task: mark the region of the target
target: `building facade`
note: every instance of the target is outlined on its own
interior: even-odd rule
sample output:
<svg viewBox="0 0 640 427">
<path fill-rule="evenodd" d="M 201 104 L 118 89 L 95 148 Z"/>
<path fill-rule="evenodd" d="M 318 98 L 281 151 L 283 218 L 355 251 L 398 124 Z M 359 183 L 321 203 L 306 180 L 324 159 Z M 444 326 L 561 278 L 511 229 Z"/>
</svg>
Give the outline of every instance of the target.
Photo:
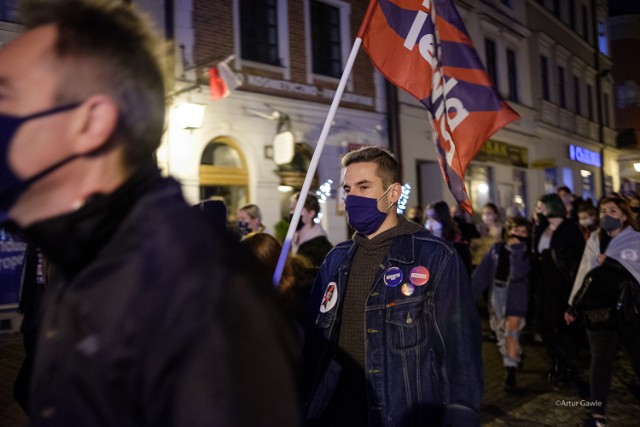
<svg viewBox="0 0 640 427">
<path fill-rule="evenodd" d="M 481 2 L 457 0 L 456 4 L 478 53 L 483 60 L 488 73 L 505 100 L 520 114 L 521 118 L 497 132 L 483 147 L 467 170 L 465 181 L 476 215 L 485 203 L 494 202 L 503 210 L 513 206 L 526 216 L 530 216 L 536 200 L 541 194 L 551 192 L 561 185 L 568 185 L 576 195 L 596 201 L 602 194 L 620 186 L 616 140 L 613 117 L 613 85 L 606 29 L 607 6 L 605 1 L 574 0 L 561 2 L 548 0 L 489 0 Z M 441 178 L 435 152 L 431 144 L 425 145 L 417 142 L 429 140 L 431 132 L 426 114 L 420 104 L 408 95 L 400 93 L 400 109 L 402 156 L 405 175 L 409 181 L 417 183 L 419 198 L 412 203 L 424 204 L 439 200 L 454 202 Z"/>
<path fill-rule="evenodd" d="M 176 2 L 175 14 L 176 77 L 174 94 L 170 99 L 167 137 L 158 157 L 161 165 L 167 172 L 181 180 L 187 199 L 193 203 L 212 197 L 225 199 L 229 212 L 229 220 L 233 221 L 237 207 L 250 203 L 260 206 L 267 231 L 273 233 L 276 222 L 289 217 L 289 199 L 293 193 L 301 188 L 357 31 L 367 6 L 368 1 L 314 0 L 222 0 L 216 1 L 194 0 Z M 347 150 L 363 145 L 387 145 L 386 114 L 383 80 L 376 72 L 362 51 L 356 60 L 330 131 L 310 191 L 315 192 L 323 183 L 332 182 L 332 193 L 323 207 L 323 224 L 334 244 L 346 237 L 347 229 L 337 193 L 341 173 L 340 158 Z M 222 99 L 211 94 L 209 68 L 219 66 L 222 61 L 227 65 L 239 85 Z M 192 128 L 180 124 L 179 110 L 186 103 L 197 104 L 204 110 L 201 127 Z"/>
</svg>

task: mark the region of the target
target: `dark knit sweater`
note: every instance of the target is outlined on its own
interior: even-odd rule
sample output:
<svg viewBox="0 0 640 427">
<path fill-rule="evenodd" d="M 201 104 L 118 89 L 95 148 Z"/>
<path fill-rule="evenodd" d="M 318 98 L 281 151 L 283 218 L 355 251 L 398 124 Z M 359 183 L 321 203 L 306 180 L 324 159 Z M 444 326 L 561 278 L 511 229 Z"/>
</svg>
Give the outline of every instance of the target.
<svg viewBox="0 0 640 427">
<path fill-rule="evenodd" d="M 398 216 L 398 225 L 370 239 L 360 233 L 356 233 L 353 239 L 358 245 L 350 267 L 348 281 L 342 311 L 342 319 L 338 342 L 338 346 L 358 364 L 363 370 L 365 365 L 365 328 L 364 324 L 365 304 L 383 260 L 387 254 L 394 238 L 402 235 L 414 233 L 425 230 L 422 226 L 407 220 L 402 216 Z"/>
</svg>

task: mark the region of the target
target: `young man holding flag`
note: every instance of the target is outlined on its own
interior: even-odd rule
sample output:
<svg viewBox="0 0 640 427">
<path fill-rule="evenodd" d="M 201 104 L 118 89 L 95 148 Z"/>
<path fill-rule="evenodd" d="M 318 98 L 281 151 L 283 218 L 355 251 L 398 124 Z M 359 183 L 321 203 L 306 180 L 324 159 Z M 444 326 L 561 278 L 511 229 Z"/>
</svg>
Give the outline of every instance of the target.
<svg viewBox="0 0 640 427">
<path fill-rule="evenodd" d="M 313 323 L 307 336 L 303 357 L 307 418 L 309 425 L 336 426 L 369 426 L 480 425 L 477 414 L 480 407 L 483 383 L 480 324 L 465 269 L 455 250 L 450 244 L 396 213 L 396 205 L 401 193 L 399 164 L 390 153 L 378 147 L 367 147 L 346 155 L 343 161 L 345 168 L 343 187 L 346 195 L 347 222 L 356 230 L 353 240 L 337 245 L 322 264 L 309 300 L 310 319 Z"/>
</svg>

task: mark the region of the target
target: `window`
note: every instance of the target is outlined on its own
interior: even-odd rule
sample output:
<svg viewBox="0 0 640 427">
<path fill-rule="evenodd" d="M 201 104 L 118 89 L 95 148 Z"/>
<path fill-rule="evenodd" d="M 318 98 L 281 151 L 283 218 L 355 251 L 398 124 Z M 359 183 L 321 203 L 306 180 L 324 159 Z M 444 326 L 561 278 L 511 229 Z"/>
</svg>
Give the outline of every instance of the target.
<svg viewBox="0 0 640 427">
<path fill-rule="evenodd" d="M 566 100 L 565 77 L 565 71 L 564 67 L 560 66 L 558 68 L 558 99 L 560 107 L 566 108 Z"/>
<path fill-rule="evenodd" d="M 497 68 L 496 59 L 496 48 L 495 43 L 493 40 L 485 38 L 485 53 L 487 73 L 492 81 L 497 87 L 498 84 Z"/>
<path fill-rule="evenodd" d="M 561 5 L 560 0 L 554 0 L 553 3 L 553 12 L 560 20 L 561 16 Z"/>
<path fill-rule="evenodd" d="M 513 50 L 507 49 L 507 59 L 508 81 L 509 90 L 508 95 L 508 101 L 518 102 L 518 83 L 516 55 Z"/>
<path fill-rule="evenodd" d="M 4 0 L 0 2 L 0 21 L 4 21 L 15 22 L 17 21 L 18 11 L 18 0 Z"/>
<path fill-rule="evenodd" d="M 609 96 L 610 95 L 606 93 L 604 94 L 603 95 L 603 125 L 607 127 L 611 127 L 610 126 L 609 105 L 610 101 Z"/>
<path fill-rule="evenodd" d="M 574 110 L 577 115 L 581 115 L 581 108 L 580 87 L 580 80 L 578 76 L 574 76 L 573 78 L 574 86 Z"/>
<path fill-rule="evenodd" d="M 541 64 L 541 73 L 542 93 L 543 99 L 549 101 L 550 99 L 549 81 L 548 66 L 548 59 L 544 56 L 540 56 Z"/>
<path fill-rule="evenodd" d="M 569 0 L 568 4 L 569 20 L 569 24 L 570 28 L 574 31 L 576 30 L 576 19 L 575 8 L 576 8 L 575 4 L 575 0 Z"/>
<path fill-rule="evenodd" d="M 593 109 L 593 89 L 591 85 L 587 83 L 586 87 L 587 93 L 587 109 L 588 119 L 592 122 L 594 118 Z"/>
<path fill-rule="evenodd" d="M 278 10 L 277 6 L 278 0 L 239 0 L 239 7 L 240 13 L 241 55 L 242 59 L 254 61 L 272 65 L 280 66 L 281 62 L 279 57 L 278 36 Z"/>
<path fill-rule="evenodd" d="M 581 35 L 585 40 L 589 41 L 588 32 L 589 34 L 589 23 L 588 25 L 589 20 L 589 16 L 587 7 L 584 5 L 581 6 L 582 27 L 582 31 Z"/>
<path fill-rule="evenodd" d="M 249 174 L 243 154 L 233 140 L 223 137 L 216 139 L 208 144 L 202 153 L 199 173 L 200 189 L 200 199 L 205 200 L 213 198 L 224 200 L 229 218 L 233 219 L 238 208 L 249 202 L 248 192 Z"/>
<path fill-rule="evenodd" d="M 609 52 L 608 48 L 609 48 L 608 42 L 607 29 L 606 25 L 604 21 L 598 21 L 598 45 L 600 53 L 608 56 Z"/>
<path fill-rule="evenodd" d="M 311 0 L 311 10 L 312 49 L 313 55 L 313 73 L 333 77 L 340 77 L 342 72 L 342 57 L 340 8 L 318 0 Z"/>
</svg>

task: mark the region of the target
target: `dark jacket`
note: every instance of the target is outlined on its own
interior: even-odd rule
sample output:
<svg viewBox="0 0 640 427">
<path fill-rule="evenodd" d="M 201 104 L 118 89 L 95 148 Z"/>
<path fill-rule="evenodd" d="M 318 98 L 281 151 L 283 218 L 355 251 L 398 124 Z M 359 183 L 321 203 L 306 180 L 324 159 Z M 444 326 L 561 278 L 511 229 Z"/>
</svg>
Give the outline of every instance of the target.
<svg viewBox="0 0 640 427">
<path fill-rule="evenodd" d="M 382 263 L 377 269 L 376 277 L 366 303 L 364 329 L 366 354 L 365 368 L 367 384 L 368 417 L 370 426 L 407 426 L 440 425 L 443 416 L 451 419 L 451 425 L 473 426 L 478 424 L 477 414 L 482 398 L 483 377 L 480 324 L 465 269 L 452 245 L 426 231 L 396 237 Z M 331 399 L 342 369 L 336 359 L 336 342 L 340 328 L 342 308 L 350 266 L 358 243 L 344 241 L 331 251 L 322 265 L 313 288 L 309 305 L 313 326 L 307 337 L 304 353 L 304 386 L 307 399 L 308 421 L 320 417 Z M 383 273 L 393 266 L 400 268 L 407 282 L 414 267 L 423 266 L 429 270 L 429 281 L 423 286 L 416 286 L 412 296 L 402 295 L 401 286 L 387 287 L 383 280 Z M 319 310 L 329 284 L 335 285 L 338 296 L 335 306 L 323 313 Z"/>
<path fill-rule="evenodd" d="M 538 245 L 544 230 L 543 226 L 536 228 L 534 236 L 534 253 L 532 271 L 534 275 L 536 299 L 536 308 L 538 323 L 541 327 L 549 327 L 554 328 L 564 322 L 564 312 L 569 307 L 567 303 L 585 246 L 585 241 L 577 225 L 570 220 L 563 220 L 551 236 L 550 247 L 541 253 L 538 250 Z"/>
<path fill-rule="evenodd" d="M 317 269 L 322 263 L 329 252 L 334 246 L 329 241 L 326 236 L 319 236 L 300 244 L 297 254 L 305 257 L 311 262 L 313 267 Z"/>
<path fill-rule="evenodd" d="M 286 322 L 275 307 L 269 277 L 252 274 L 256 261 L 220 228 L 213 231 L 201 216 L 185 204 L 178 183 L 169 179 L 162 179 L 156 171 L 135 176 L 110 196 L 97 196 L 79 211 L 29 227 L 27 234 L 56 264 L 63 280 L 60 285 L 48 289 L 31 390 L 31 425 L 74 426 L 216 426 L 297 425 L 299 421 L 289 346 L 291 342 Z"/>
<path fill-rule="evenodd" d="M 527 313 L 529 293 L 529 284 L 530 262 L 526 244 L 520 243 L 512 246 L 509 252 L 509 270 L 506 309 L 505 315 L 524 317 Z M 495 244 L 483 258 L 481 262 L 474 271 L 472 277 L 472 287 L 474 296 L 477 300 L 485 289 L 489 288 L 494 284 L 499 258 L 499 254 L 506 243 L 500 242 Z"/>
</svg>

